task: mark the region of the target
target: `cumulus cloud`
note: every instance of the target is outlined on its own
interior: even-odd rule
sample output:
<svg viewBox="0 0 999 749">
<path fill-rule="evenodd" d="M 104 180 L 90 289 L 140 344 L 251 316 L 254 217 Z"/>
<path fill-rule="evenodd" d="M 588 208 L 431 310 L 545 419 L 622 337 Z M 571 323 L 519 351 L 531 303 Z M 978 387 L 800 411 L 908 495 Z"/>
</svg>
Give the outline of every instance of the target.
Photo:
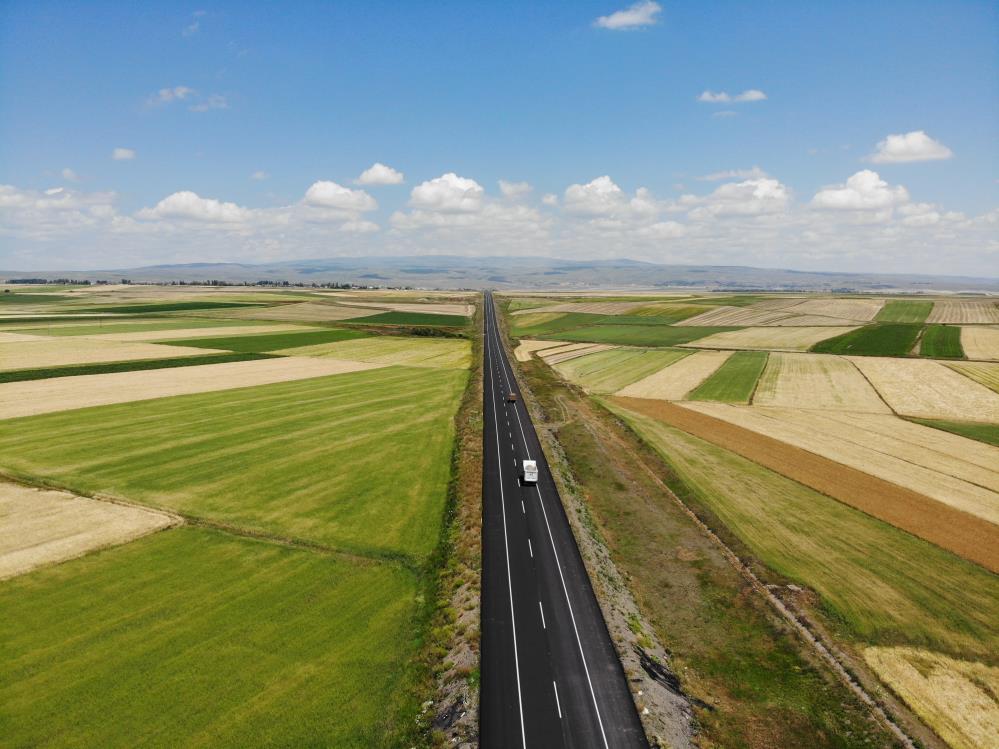
<svg viewBox="0 0 999 749">
<path fill-rule="evenodd" d="M 218 94 L 213 94 L 191 105 L 187 108 L 193 112 L 204 112 L 212 110 L 223 110 L 229 108 L 229 103 L 226 97 Z"/>
<path fill-rule="evenodd" d="M 410 205 L 415 208 L 434 211 L 453 212 L 474 212 L 480 210 L 483 204 L 484 190 L 475 180 L 464 178 L 450 172 L 434 179 L 423 182 L 411 190 Z"/>
<path fill-rule="evenodd" d="M 734 95 L 724 91 L 715 92 L 708 90 L 703 91 L 697 98 L 698 102 L 709 103 L 737 103 L 754 102 L 766 100 L 768 97 L 763 91 L 756 89 L 749 89 Z"/>
<path fill-rule="evenodd" d="M 909 194 L 904 186 L 891 187 L 875 171 L 863 170 L 851 176 L 844 184 L 827 187 L 821 190 L 812 198 L 811 205 L 817 208 L 835 210 L 865 211 L 889 209 L 909 201 Z"/>
<path fill-rule="evenodd" d="M 377 233 L 380 229 L 379 225 L 373 222 L 365 220 L 352 220 L 346 222 L 340 226 L 340 231 L 349 233 L 360 234 Z"/>
<path fill-rule="evenodd" d="M 362 172 L 360 176 L 355 180 L 355 183 L 367 185 L 396 185 L 404 183 L 404 174 L 401 172 L 379 162 L 377 162 L 370 167 Z"/>
<path fill-rule="evenodd" d="M 662 8 L 658 3 L 651 0 L 641 0 L 628 7 L 605 16 L 598 17 L 593 23 L 594 27 L 612 30 L 632 30 L 656 24 Z"/>
<path fill-rule="evenodd" d="M 377 209 L 377 203 L 373 197 L 363 190 L 356 190 L 345 187 L 331 181 L 317 181 L 310 186 L 306 192 L 303 201 L 307 205 L 357 213 L 371 211 Z"/>
<path fill-rule="evenodd" d="M 72 168 L 66 167 L 61 170 L 61 175 L 64 179 L 68 181 L 75 182 L 79 181 L 80 177 Z"/>
<path fill-rule="evenodd" d="M 511 182 L 501 179 L 498 183 L 501 193 L 504 197 L 512 199 L 520 198 L 525 196 L 531 192 L 533 188 L 527 181 L 515 182 Z"/>
<path fill-rule="evenodd" d="M 163 106 L 178 101 L 182 101 L 191 97 L 196 93 L 195 90 L 186 86 L 180 85 L 174 87 L 166 88 L 162 88 L 156 93 L 147 98 L 147 106 Z"/>
<path fill-rule="evenodd" d="M 251 210 L 230 202 L 224 202 L 211 198 L 203 198 L 192 191 L 178 191 L 161 200 L 153 208 L 145 208 L 137 212 L 136 216 L 141 219 L 149 220 L 164 219 L 175 219 L 215 223 L 237 223 L 249 220 L 252 215 Z"/>
<path fill-rule="evenodd" d="M 680 200 L 680 205 L 690 209 L 689 218 L 697 220 L 713 217 L 736 216 L 757 216 L 780 213 L 786 210 L 790 201 L 790 193 L 787 187 L 774 178 L 756 178 L 722 185 L 706 196 L 683 195 Z"/>
<path fill-rule="evenodd" d="M 891 134 L 877 144 L 875 152 L 869 156 L 868 160 L 874 163 L 901 163 L 940 160 L 946 160 L 953 156 L 951 149 L 931 137 L 921 130 L 900 134 Z"/>
<path fill-rule="evenodd" d="M 134 160 L 136 157 L 136 152 L 134 149 L 121 147 L 117 147 L 113 149 L 111 158 L 116 161 Z"/>
<path fill-rule="evenodd" d="M 546 193 L 542 198 L 542 203 L 547 206 L 554 207 L 559 205 L 559 199 L 557 195 L 552 193 Z"/>
<path fill-rule="evenodd" d="M 720 181 L 734 179 L 753 179 L 764 178 L 769 176 L 766 172 L 759 167 L 754 165 L 751 169 L 737 169 L 714 172 L 696 177 L 697 180 L 704 181 Z"/>
</svg>

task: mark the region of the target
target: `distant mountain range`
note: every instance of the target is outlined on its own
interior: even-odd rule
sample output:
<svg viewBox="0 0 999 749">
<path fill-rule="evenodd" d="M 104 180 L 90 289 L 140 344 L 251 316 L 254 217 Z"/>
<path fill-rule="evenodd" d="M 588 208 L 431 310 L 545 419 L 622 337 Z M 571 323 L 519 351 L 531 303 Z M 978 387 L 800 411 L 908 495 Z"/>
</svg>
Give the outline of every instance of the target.
<svg viewBox="0 0 999 749">
<path fill-rule="evenodd" d="M 592 261 L 578 261 L 530 257 L 468 257 L 439 255 L 435 256 L 346 258 L 299 260 L 265 264 L 199 263 L 88 271 L 0 271 L 0 279 L 32 278 L 147 282 L 194 281 L 322 283 L 336 282 L 376 286 L 408 286 L 420 288 L 521 289 L 570 290 L 592 288 L 751 290 L 802 291 L 960 291 L 976 293 L 999 292 L 999 278 L 988 278 L 934 275 L 821 272 L 729 266 L 664 265 L 623 259 Z"/>
</svg>

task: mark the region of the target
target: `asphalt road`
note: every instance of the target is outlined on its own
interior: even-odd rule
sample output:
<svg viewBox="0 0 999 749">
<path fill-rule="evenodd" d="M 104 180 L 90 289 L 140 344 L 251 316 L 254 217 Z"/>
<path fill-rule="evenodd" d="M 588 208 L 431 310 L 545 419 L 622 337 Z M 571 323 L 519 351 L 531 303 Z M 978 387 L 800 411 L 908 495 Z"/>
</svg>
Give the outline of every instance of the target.
<svg viewBox="0 0 999 749">
<path fill-rule="evenodd" d="M 620 662 L 612 644 L 548 466 L 500 340 L 491 295 L 485 297 L 482 643 L 481 666 L 480 743 L 481 747 L 648 747 Z M 520 486 L 519 463 L 525 459 L 537 460 L 540 476 L 537 486 Z M 516 403 L 508 403 L 505 396 L 511 392 L 519 394 Z"/>
</svg>

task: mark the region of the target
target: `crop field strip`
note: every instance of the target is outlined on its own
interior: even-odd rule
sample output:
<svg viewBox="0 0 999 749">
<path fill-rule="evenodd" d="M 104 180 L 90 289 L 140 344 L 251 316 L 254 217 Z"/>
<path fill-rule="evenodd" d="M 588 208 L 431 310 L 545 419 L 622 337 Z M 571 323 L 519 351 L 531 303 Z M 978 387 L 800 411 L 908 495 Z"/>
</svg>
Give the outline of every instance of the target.
<svg viewBox="0 0 999 749">
<path fill-rule="evenodd" d="M 517 361 L 529 361 L 533 353 L 549 348 L 565 345 L 564 342 L 540 340 L 524 339 L 518 345 L 514 352 Z"/>
<path fill-rule="evenodd" d="M 911 490 L 814 453 L 695 410 L 711 404 L 688 403 L 682 406 L 661 401 L 613 397 L 612 402 L 637 413 L 649 416 L 737 454 L 813 489 L 995 572 L 999 570 L 999 526 Z"/>
<path fill-rule="evenodd" d="M 721 332 L 691 340 L 688 345 L 699 348 L 714 348 L 740 350 L 770 350 L 805 351 L 820 341 L 852 331 L 854 327 L 844 327 L 832 326 L 826 327 L 817 326 L 813 327 L 749 327 Z"/>
<path fill-rule="evenodd" d="M 220 310 L 212 315 L 217 319 L 252 320 L 299 322 L 305 323 L 314 322 L 336 322 L 370 316 L 370 310 L 362 308 L 317 301 L 304 301 L 295 303 L 245 309 L 232 309 Z"/>
<path fill-rule="evenodd" d="M 351 301 L 345 300 L 341 303 L 345 306 L 371 310 L 390 311 L 407 313 L 436 314 L 469 317 L 474 313 L 474 306 L 470 304 L 463 304 L 432 302 L 428 303 L 379 302 Z M 371 314 L 370 310 L 367 314 Z"/>
<path fill-rule="evenodd" d="M 178 340 L 164 340 L 163 344 L 175 346 L 186 346 L 249 353 L 263 353 L 285 349 L 317 345 L 366 337 L 368 334 L 354 330 L 334 328 L 320 330 L 274 333 L 259 335 L 240 335 L 217 338 L 193 338 Z"/>
<path fill-rule="evenodd" d="M 600 393 L 612 393 L 689 355 L 690 352 L 677 349 L 616 348 L 591 354 L 558 364 L 553 367 L 562 377 L 582 387 L 589 392 Z"/>
<path fill-rule="evenodd" d="M 913 348 L 922 330 L 922 326 L 915 324 L 874 324 L 843 333 L 838 336 L 815 342 L 810 351 L 817 353 L 846 354 L 860 356 L 879 356 L 900 357 L 907 356 Z"/>
<path fill-rule="evenodd" d="M 78 337 L 70 339 L 37 336 L 13 341 L 8 338 L 17 334 L 0 334 L 0 371 L 24 369 L 39 369 L 69 365 L 76 365 L 138 360 L 167 359 L 189 356 L 202 356 L 207 353 L 204 347 L 170 346 L 148 343 L 107 341 Z M 216 350 L 212 353 L 226 353 Z"/>
<path fill-rule="evenodd" d="M 961 342 L 961 327 L 946 325 L 928 325 L 924 328 L 920 342 L 920 355 L 925 357 L 938 358 L 961 359 L 965 357 Z"/>
<path fill-rule="evenodd" d="M 535 355 L 551 366 L 576 359 L 587 355 L 617 348 L 609 344 L 580 344 L 575 347 L 566 346 L 557 350 L 552 349 L 543 350 Z"/>
<path fill-rule="evenodd" d="M 605 324 L 561 330 L 551 336 L 569 341 L 584 341 L 624 345 L 647 346 L 660 346 L 665 347 L 688 343 L 729 329 L 712 327 L 682 327 L 663 325 Z"/>
<path fill-rule="evenodd" d="M 678 322 L 678 326 L 768 326 L 792 316 L 784 310 L 761 310 L 752 308 L 723 306 L 718 307 Z"/>
<path fill-rule="evenodd" d="M 935 305 L 932 301 L 900 300 L 888 300 L 874 319 L 878 322 L 895 323 L 923 323 Z"/>
<path fill-rule="evenodd" d="M 999 361 L 999 327 L 969 326 L 961 328 L 961 344 L 968 359 Z"/>
<path fill-rule="evenodd" d="M 274 353 L 293 356 L 328 357 L 386 365 L 464 369 L 470 367 L 471 343 L 467 339 L 422 337 L 382 336 L 373 336 L 310 346 L 280 350 Z"/>
<path fill-rule="evenodd" d="M 251 325 L 231 325 L 215 327 L 190 328 L 182 325 L 175 328 L 149 331 L 107 332 L 87 335 L 88 339 L 105 340 L 151 342 L 168 341 L 172 339 L 186 339 L 224 337 L 260 336 L 266 334 L 290 333 L 315 331 L 318 329 L 305 326 L 287 324 L 269 325 L 260 323 Z"/>
<path fill-rule="evenodd" d="M 263 305 L 257 302 L 215 301 L 203 301 L 185 301 L 160 303 L 128 304 L 103 306 L 97 305 L 80 307 L 72 311 L 77 312 L 127 314 L 143 314 L 176 312 L 198 310 L 213 310 L 231 308 L 245 308 Z"/>
<path fill-rule="evenodd" d="M 783 309 L 794 314 L 813 315 L 818 315 L 861 322 L 871 322 L 884 306 L 884 299 L 848 298 L 820 298 L 818 299 L 806 299 L 794 305 Z"/>
<path fill-rule="evenodd" d="M 995 300 L 944 300 L 936 302 L 932 311 L 928 316 L 926 322 L 931 323 L 970 324 L 999 324 L 999 301 Z"/>
<path fill-rule="evenodd" d="M 422 313 L 412 312 L 385 312 L 353 319 L 348 322 L 352 324 L 419 326 L 462 327 L 467 325 L 469 321 L 465 316 L 457 315 Z"/>
<path fill-rule="evenodd" d="M 28 327 L 5 326 L 3 330 L 37 335 L 60 336 L 96 336 L 108 334 L 147 333 L 180 329 L 195 330 L 200 334 L 203 329 L 225 328 L 227 333 L 230 328 L 251 328 L 256 330 L 268 326 L 267 322 L 189 318 L 140 318 L 126 317 L 117 319 L 113 318 L 103 318 L 97 323 L 75 320 L 67 321 L 63 319 L 56 323 L 34 324 Z"/>
<path fill-rule="evenodd" d="M 0 384 L 55 378 L 114 373 L 185 367 L 195 367 L 207 365 L 273 358 L 268 354 L 222 352 L 218 354 L 208 354 L 200 356 L 190 356 L 171 359 L 137 360 L 99 364 L 71 365 L 56 367 L 32 369 L 21 369 L 12 371 L 0 372 Z"/>
<path fill-rule="evenodd" d="M 0 467 L 16 477 L 43 477 L 80 494 L 102 493 L 258 532 L 299 539 L 359 554 L 423 560 L 436 543 L 448 476 L 454 412 L 468 376 L 465 371 L 395 367 L 225 391 L 145 401 L 141 407 L 128 403 L 0 421 Z"/>
<path fill-rule="evenodd" d="M 850 361 L 836 356 L 801 353 L 784 353 L 776 352 L 771 355 L 757 386 L 753 401 L 754 405 L 777 406 L 792 408 L 857 411 L 875 413 L 892 413 L 871 385 Z"/>
<path fill-rule="evenodd" d="M 869 644 L 895 645 L 907 643 L 972 659 L 991 659 L 998 644 L 995 623 L 999 618 L 999 577 L 907 532 L 887 524 L 743 456 L 674 426 L 617 398 L 609 398 L 605 404 L 628 423 L 675 470 L 703 506 L 709 509 L 761 561 L 779 574 L 818 592 L 840 635 Z M 683 410 L 674 405 L 659 402 L 656 410 Z"/>
<path fill-rule="evenodd" d="M 715 372 L 731 356 L 731 352 L 723 351 L 697 351 L 621 389 L 617 394 L 641 398 L 654 398 L 668 400 L 680 400 Z"/>
<path fill-rule="evenodd" d="M 998 393 L 999 393 L 999 362 L 948 362 L 947 366 L 951 369 Z"/>
<path fill-rule="evenodd" d="M 999 447 L 999 424 L 992 424 L 926 419 L 912 418 L 911 421 L 946 432 Z"/>
<path fill-rule="evenodd" d="M 769 353 L 760 351 L 736 351 L 711 375 L 688 395 L 689 400 L 726 402 L 731 403 L 749 403 L 755 391 L 760 376 L 768 361 Z"/>
</svg>

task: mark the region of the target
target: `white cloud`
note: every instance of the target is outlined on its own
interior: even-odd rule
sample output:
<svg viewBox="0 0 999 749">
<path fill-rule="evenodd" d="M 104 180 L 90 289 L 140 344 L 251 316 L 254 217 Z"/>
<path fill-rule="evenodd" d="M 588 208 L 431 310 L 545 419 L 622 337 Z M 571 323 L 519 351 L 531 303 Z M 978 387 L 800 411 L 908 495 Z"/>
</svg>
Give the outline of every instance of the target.
<svg viewBox="0 0 999 749">
<path fill-rule="evenodd" d="M 61 170 L 61 175 L 64 179 L 68 181 L 75 182 L 79 181 L 80 177 L 72 168 L 66 167 Z"/>
<path fill-rule="evenodd" d="M 869 156 L 868 160 L 874 163 L 902 163 L 950 159 L 954 153 L 948 147 L 929 136 L 921 130 L 900 134 L 891 134 L 877 144 L 875 153 Z"/>
<path fill-rule="evenodd" d="M 358 234 L 364 234 L 378 232 L 380 229 L 379 225 L 373 222 L 365 220 L 350 220 L 341 225 L 340 231 Z"/>
<path fill-rule="evenodd" d="M 204 112 L 212 110 L 223 110 L 229 108 L 229 103 L 226 97 L 218 94 L 213 94 L 188 107 L 191 112 Z"/>
<path fill-rule="evenodd" d="M 730 216 L 757 216 L 780 213 L 786 210 L 790 201 L 790 192 L 786 186 L 772 178 L 757 178 L 722 185 L 706 196 L 683 195 L 680 199 L 680 205 L 690 208 L 689 217 L 695 220 L 702 220 L 706 218 Z"/>
<path fill-rule="evenodd" d="M 175 219 L 217 223 L 230 223 L 245 222 L 253 215 L 251 210 L 230 202 L 224 202 L 210 198 L 203 198 L 192 191 L 178 191 L 161 200 L 152 208 L 145 208 L 137 212 L 136 216 L 143 220 Z"/>
<path fill-rule="evenodd" d="M 136 157 L 136 151 L 133 149 L 121 147 L 117 147 L 113 149 L 111 158 L 116 161 L 134 160 Z"/>
<path fill-rule="evenodd" d="M 890 209 L 909 201 L 909 194 L 904 186 L 890 187 L 875 171 L 863 170 L 849 177 L 845 184 L 832 186 L 820 190 L 811 200 L 812 206 L 823 209 L 838 210 L 865 211 Z"/>
<path fill-rule="evenodd" d="M 310 186 L 306 192 L 303 201 L 307 205 L 357 213 L 371 211 L 377 209 L 377 203 L 373 197 L 363 190 L 354 190 L 340 185 L 331 181 L 317 181 Z"/>
<path fill-rule="evenodd" d="M 720 181 L 734 179 L 753 179 L 764 178 L 769 176 L 766 172 L 759 167 L 754 165 L 751 169 L 739 169 L 719 171 L 696 177 L 697 180 L 704 181 Z"/>
<path fill-rule="evenodd" d="M 586 184 L 572 184 L 565 191 L 564 202 L 566 209 L 573 212 L 598 215 L 615 213 L 621 209 L 625 202 L 625 195 L 619 186 L 615 184 L 609 176 L 605 175 L 593 180 Z"/>
<path fill-rule="evenodd" d="M 263 170 L 257 170 L 251 174 L 250 178 L 255 181 L 263 181 L 269 179 L 270 176 L 269 173 Z"/>
<path fill-rule="evenodd" d="M 404 174 L 378 161 L 362 173 L 354 182 L 358 184 L 371 185 L 397 185 L 404 183 Z"/>
<path fill-rule="evenodd" d="M 546 193 L 542 198 L 542 202 L 544 205 L 553 207 L 558 206 L 559 200 L 557 195 L 552 193 Z"/>
<path fill-rule="evenodd" d="M 170 88 L 161 88 L 157 93 L 150 96 L 147 100 L 147 106 L 160 106 L 187 99 L 196 93 L 194 89 L 183 85 Z"/>
<path fill-rule="evenodd" d="M 763 91 L 756 89 L 748 89 L 739 94 L 733 95 L 725 91 L 715 92 L 708 90 L 703 91 L 697 98 L 698 102 L 709 103 L 737 103 L 754 102 L 766 100 L 768 97 Z"/>
<path fill-rule="evenodd" d="M 598 17 L 593 23 L 595 27 L 613 30 L 631 30 L 656 24 L 662 8 L 658 3 L 651 0 L 641 0 L 628 7 L 605 16 Z"/>
<path fill-rule="evenodd" d="M 532 191 L 532 187 L 527 181 L 515 182 L 510 182 L 501 179 L 498 183 L 502 195 L 507 198 L 514 199 L 525 196 Z"/>
<path fill-rule="evenodd" d="M 411 192 L 410 205 L 415 208 L 447 212 L 474 212 L 482 209 L 484 189 L 474 180 L 461 177 L 451 172 L 416 186 Z"/>
</svg>

